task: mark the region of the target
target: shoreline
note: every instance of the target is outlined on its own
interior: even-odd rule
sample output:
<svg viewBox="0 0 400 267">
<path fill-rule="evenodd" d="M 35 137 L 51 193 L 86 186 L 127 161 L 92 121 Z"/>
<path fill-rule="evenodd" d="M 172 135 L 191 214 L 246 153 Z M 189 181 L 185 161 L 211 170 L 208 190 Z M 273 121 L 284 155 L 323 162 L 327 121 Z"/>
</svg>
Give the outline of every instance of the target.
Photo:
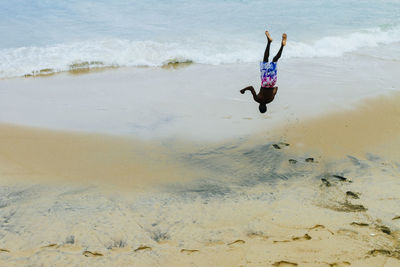
<svg viewBox="0 0 400 267">
<path fill-rule="evenodd" d="M 275 100 L 268 107 L 267 115 L 259 114 L 257 107 L 249 94 L 241 95 L 239 90 L 249 85 L 256 87 L 259 83 L 258 64 L 235 64 L 216 66 L 205 66 L 196 64 L 173 70 L 167 70 L 159 68 L 126 68 L 75 76 L 64 74 L 44 78 L 3 80 L 0 84 L 0 105 L 2 109 L 0 115 L 0 122 L 70 131 L 92 132 L 123 136 L 133 136 L 144 139 L 156 139 L 173 138 L 206 141 L 218 141 L 250 135 L 273 128 L 285 123 L 300 121 L 339 110 L 350 110 L 356 102 L 363 99 L 392 93 L 400 87 L 399 82 L 393 79 L 397 64 L 393 62 L 367 59 L 353 55 L 345 59 L 330 58 L 318 59 L 292 59 L 281 62 L 279 68 L 279 91 Z M 380 80 L 364 74 L 370 72 L 370 64 L 376 66 Z M 308 65 L 308 72 L 303 71 L 304 65 Z"/>
</svg>

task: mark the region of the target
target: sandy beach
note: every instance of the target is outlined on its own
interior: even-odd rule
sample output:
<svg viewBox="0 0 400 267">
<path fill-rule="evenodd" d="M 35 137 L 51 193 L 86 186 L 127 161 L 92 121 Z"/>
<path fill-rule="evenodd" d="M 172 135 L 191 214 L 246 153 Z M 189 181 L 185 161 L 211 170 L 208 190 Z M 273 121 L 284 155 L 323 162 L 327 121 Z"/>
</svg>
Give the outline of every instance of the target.
<svg viewBox="0 0 400 267">
<path fill-rule="evenodd" d="M 270 1 L 182 0 L 71 0 L 67 1 L 19 0 L 0 2 L 0 109 L 0 266 L 169 266 L 173 267 L 292 266 L 308 267 L 381 266 L 400 267 L 400 47 L 399 0 Z M 267 81 L 275 83 L 274 91 L 259 87 Z M 257 96 L 242 90 L 251 86 L 261 93 Z M 271 92 L 278 92 L 271 103 Z M 266 114 L 263 103 L 268 101 Z"/>
<path fill-rule="evenodd" d="M 305 117 L 299 121 L 288 121 L 277 126 L 265 137 L 265 132 L 224 140 L 190 142 L 187 138 L 146 140 L 129 137 L 79 132 L 58 131 L 7 124 L 0 125 L 1 226 L 0 231 L 0 263 L 9 266 L 33 265 L 120 266 L 389 266 L 398 266 L 400 262 L 399 225 L 400 221 L 399 172 L 400 125 L 398 121 L 400 97 L 396 92 L 360 101 L 347 110 L 327 113 L 321 116 Z"/>
</svg>

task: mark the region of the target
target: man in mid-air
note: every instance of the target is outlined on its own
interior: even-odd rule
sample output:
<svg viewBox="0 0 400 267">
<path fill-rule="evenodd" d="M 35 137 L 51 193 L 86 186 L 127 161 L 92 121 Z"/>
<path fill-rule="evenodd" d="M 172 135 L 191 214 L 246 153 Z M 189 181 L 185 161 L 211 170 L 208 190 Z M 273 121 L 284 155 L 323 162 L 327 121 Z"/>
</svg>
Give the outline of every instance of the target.
<svg viewBox="0 0 400 267">
<path fill-rule="evenodd" d="M 268 31 L 266 31 L 265 34 L 268 40 L 264 56 L 263 62 L 260 62 L 261 82 L 260 92 L 257 95 L 253 87 L 254 86 L 249 86 L 239 91 L 243 94 L 248 90 L 251 91 L 254 100 L 259 103 L 259 111 L 264 114 L 267 110 L 267 104 L 273 101 L 278 89 L 275 85 L 277 81 L 277 62 L 281 56 L 283 48 L 286 44 L 287 36 L 285 33 L 282 36 L 282 40 L 280 49 L 276 56 L 274 57 L 272 62 L 268 62 L 270 46 L 272 39 Z"/>
</svg>

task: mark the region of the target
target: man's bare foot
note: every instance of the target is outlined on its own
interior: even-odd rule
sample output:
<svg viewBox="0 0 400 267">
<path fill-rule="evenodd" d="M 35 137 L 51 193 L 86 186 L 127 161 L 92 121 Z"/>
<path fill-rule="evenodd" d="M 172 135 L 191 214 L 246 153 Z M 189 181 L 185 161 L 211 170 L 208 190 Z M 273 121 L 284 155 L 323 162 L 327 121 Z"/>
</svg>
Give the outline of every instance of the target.
<svg viewBox="0 0 400 267">
<path fill-rule="evenodd" d="M 287 34 L 285 33 L 283 33 L 282 38 L 282 46 L 285 46 L 286 44 L 287 38 Z"/>
<path fill-rule="evenodd" d="M 269 42 L 272 42 L 273 39 L 271 37 L 268 31 L 265 31 L 265 34 Z"/>
</svg>

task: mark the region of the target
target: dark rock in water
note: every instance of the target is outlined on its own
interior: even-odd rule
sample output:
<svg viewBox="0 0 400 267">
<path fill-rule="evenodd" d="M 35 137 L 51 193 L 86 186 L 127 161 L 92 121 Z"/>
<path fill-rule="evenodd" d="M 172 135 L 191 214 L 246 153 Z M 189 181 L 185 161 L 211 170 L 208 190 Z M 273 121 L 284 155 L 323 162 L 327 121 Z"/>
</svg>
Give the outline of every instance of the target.
<svg viewBox="0 0 400 267">
<path fill-rule="evenodd" d="M 381 231 L 386 234 L 390 235 L 391 233 L 391 231 L 389 227 L 383 225 L 379 225 L 378 227 L 377 225 L 377 229 Z"/>
<path fill-rule="evenodd" d="M 273 144 L 272 146 L 276 149 L 281 149 L 283 147 L 291 145 L 290 144 L 282 142 L 281 142 L 277 144 Z"/>
<path fill-rule="evenodd" d="M 276 149 L 281 149 L 281 147 L 277 144 L 273 144 L 273 147 Z"/>
<path fill-rule="evenodd" d="M 341 181 L 349 181 L 350 182 L 347 178 L 339 175 L 332 175 L 332 177 L 339 179 Z"/>
<path fill-rule="evenodd" d="M 400 216 L 395 216 L 395 217 L 391 219 L 394 220 L 400 219 Z"/>
<path fill-rule="evenodd" d="M 305 162 L 314 162 L 314 158 L 310 157 L 311 158 L 307 158 L 306 157 Z"/>
<path fill-rule="evenodd" d="M 289 159 L 289 163 L 292 164 L 296 164 L 297 162 L 297 160 L 293 159 Z"/>
<path fill-rule="evenodd" d="M 354 199 L 359 199 L 359 195 L 358 194 L 351 191 L 347 191 L 346 194 L 346 196 L 350 197 Z"/>
<path fill-rule="evenodd" d="M 364 223 L 352 222 L 351 225 L 361 226 L 362 227 L 369 226 L 369 224 L 368 223 Z"/>
<path fill-rule="evenodd" d="M 330 187 L 331 185 L 331 184 L 327 179 L 323 178 L 321 180 L 325 186 Z"/>
</svg>

